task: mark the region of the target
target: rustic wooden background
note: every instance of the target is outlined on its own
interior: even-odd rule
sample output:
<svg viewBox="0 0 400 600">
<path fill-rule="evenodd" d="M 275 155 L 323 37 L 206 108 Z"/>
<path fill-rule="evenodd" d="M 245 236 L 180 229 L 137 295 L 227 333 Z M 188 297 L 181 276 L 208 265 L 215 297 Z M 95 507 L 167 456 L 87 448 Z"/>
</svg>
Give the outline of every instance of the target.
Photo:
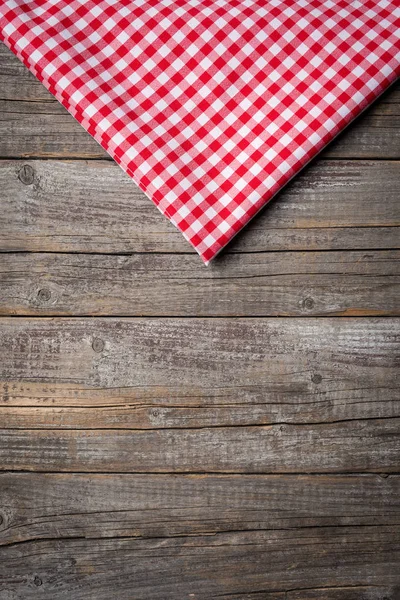
<svg viewBox="0 0 400 600">
<path fill-rule="evenodd" d="M 0 419 L 0 600 L 95 600 L 398 600 L 400 596 L 400 424 L 399 363 L 400 85 L 394 86 L 270 204 L 208 269 L 179 234 L 89 136 L 4 47 L 0 47 L 0 248 L 1 252 L 0 329 L 1 382 Z"/>
</svg>

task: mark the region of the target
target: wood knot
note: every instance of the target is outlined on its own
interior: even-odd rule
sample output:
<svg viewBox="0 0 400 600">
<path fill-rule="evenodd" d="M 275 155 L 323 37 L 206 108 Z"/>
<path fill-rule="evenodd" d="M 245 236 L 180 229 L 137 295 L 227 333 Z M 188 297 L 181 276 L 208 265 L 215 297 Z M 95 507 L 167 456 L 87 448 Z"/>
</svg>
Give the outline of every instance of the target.
<svg viewBox="0 0 400 600">
<path fill-rule="evenodd" d="M 40 302 L 48 302 L 51 298 L 51 291 L 47 288 L 43 288 L 39 290 L 37 295 Z"/>
<path fill-rule="evenodd" d="M 320 384 L 322 381 L 322 376 L 319 374 L 314 374 L 311 378 L 312 382 L 316 384 Z"/>
<path fill-rule="evenodd" d="M 98 353 L 102 352 L 103 351 L 105 346 L 104 341 L 98 338 L 95 338 L 92 343 L 92 347 L 95 352 Z"/>
<path fill-rule="evenodd" d="M 37 576 L 35 576 L 34 580 L 34 584 L 39 587 L 39 586 L 43 585 L 41 584 L 43 583 L 41 578 Z"/>
<path fill-rule="evenodd" d="M 314 306 L 314 300 L 310 297 L 308 297 L 304 299 L 302 304 L 304 309 L 311 310 Z"/>
<path fill-rule="evenodd" d="M 19 170 L 18 175 L 18 177 L 21 182 L 25 185 L 31 185 L 34 183 L 35 177 L 35 172 L 33 168 L 29 165 L 25 165 Z"/>
</svg>

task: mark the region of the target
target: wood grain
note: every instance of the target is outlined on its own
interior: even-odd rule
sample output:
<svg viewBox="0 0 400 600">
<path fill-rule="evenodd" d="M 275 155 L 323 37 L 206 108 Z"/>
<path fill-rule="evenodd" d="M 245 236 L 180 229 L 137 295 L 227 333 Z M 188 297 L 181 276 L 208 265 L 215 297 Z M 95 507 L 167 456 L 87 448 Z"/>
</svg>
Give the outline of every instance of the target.
<svg viewBox="0 0 400 600">
<path fill-rule="evenodd" d="M 342 383 L 333 385 L 329 379 L 321 385 L 317 384 L 321 375 L 310 377 L 310 384 L 305 370 L 303 385 L 297 388 L 293 380 L 287 383 L 286 402 L 283 392 L 271 392 L 268 385 L 250 386 L 237 390 L 232 388 L 195 390 L 187 389 L 176 390 L 157 386 L 149 390 L 131 388 L 99 389 L 70 384 L 5 382 L 0 383 L 0 423 L 2 427 L 13 429 L 138 429 L 235 426 L 246 425 L 264 425 L 286 423 L 314 423 L 350 420 L 355 419 L 395 417 L 399 415 L 399 396 L 397 387 L 383 386 L 379 388 L 368 381 L 370 387 L 348 388 Z M 391 372 L 395 375 L 395 369 L 389 368 L 386 372 Z M 308 387 L 312 398 L 306 397 Z"/>
<path fill-rule="evenodd" d="M 398 320 L 370 319 L 367 325 L 361 320 L 283 319 L 204 320 L 200 319 L 17 319 L 2 321 L 1 345 L 4 361 L 4 389 L 13 393 L 12 382 L 20 379 L 71 384 L 107 388 L 134 387 L 133 394 L 153 394 L 171 396 L 178 390 L 180 406 L 185 406 L 185 397 L 193 395 L 197 406 L 199 395 L 230 394 L 234 402 L 272 392 L 273 405 L 267 408 L 265 419 L 282 403 L 288 404 L 292 388 L 295 408 L 281 409 L 281 415 L 291 411 L 298 414 L 290 425 L 287 421 L 270 425 L 249 426 L 241 406 L 238 418 L 243 427 L 199 427 L 194 424 L 189 428 L 162 427 L 165 412 L 150 406 L 147 415 L 152 421 L 152 428 L 85 430 L 51 429 L 3 430 L 1 437 L 0 461 L 3 469 L 64 471 L 177 472 L 315 472 L 394 471 L 398 470 L 399 420 L 383 412 L 379 418 L 342 420 L 336 415 L 335 421 L 306 423 L 297 399 L 302 389 L 307 414 L 310 397 L 306 398 L 307 391 L 315 392 L 325 378 L 332 394 L 332 380 L 337 381 L 337 390 L 356 389 L 354 404 L 360 388 L 364 389 L 361 408 L 365 408 L 368 398 L 376 402 L 375 390 L 379 388 L 378 410 L 398 411 L 396 356 L 399 347 Z M 342 404 L 344 394 L 338 393 L 337 406 Z M 336 408 L 334 403 L 326 412 L 332 416 Z"/>
<path fill-rule="evenodd" d="M 46 90 L 38 84 L 23 65 L 6 48 L 2 47 L 1 60 L 0 81 L 2 88 L 0 103 L 0 136 L 2 140 L 2 157 L 65 157 L 104 158 L 108 156 L 105 152 Z M 324 154 L 325 157 L 354 158 L 400 158 L 400 145 L 399 84 L 395 84 L 382 98 L 353 124 L 336 140 Z"/>
<path fill-rule="evenodd" d="M 118 589 L 118 599 L 173 600 L 178 598 L 213 599 L 233 595 L 242 598 L 249 593 L 262 593 L 336 586 L 344 588 L 358 586 L 382 587 L 384 582 L 392 600 L 396 600 L 399 581 L 398 569 L 400 530 L 398 526 L 315 528 L 271 531 L 229 532 L 211 535 L 153 539 L 87 539 L 43 540 L 10 546 L 0 550 L 0 585 L 10 598 L 62 600 L 66 598 L 108 600 Z"/>
<path fill-rule="evenodd" d="M 292 530 L 313 527 L 329 527 L 398 525 L 400 517 L 400 477 L 396 475 L 267 475 L 155 475 L 103 474 L 95 475 L 36 473 L 0 473 L 0 546 L 49 538 L 77 538 L 166 537 L 181 535 L 209 534 L 233 531 L 243 531 L 288 529 Z"/>
<path fill-rule="evenodd" d="M 141 429 L 313 423 L 397 417 L 400 409 L 398 358 L 400 346 L 400 324 L 398 319 L 278 319 L 47 319 L 3 318 L 0 322 L 0 353 L 2 357 L 0 423 L 3 428 Z"/>
<path fill-rule="evenodd" d="M 223 255 L 206 269 L 195 255 L 150 254 L 126 256 L 45 254 L 36 253 L 0 254 L 0 315 L 102 315 L 145 316 L 293 316 L 348 315 L 400 315 L 400 291 L 399 250 L 383 251 L 370 251 L 297 252 Z"/>
<path fill-rule="evenodd" d="M 108 158 L 107 154 L 101 147 L 63 107 L 55 100 L 51 101 L 51 95 L 44 99 L 42 91 L 34 98 L 36 86 L 32 86 L 28 99 L 15 100 L 16 78 L 11 82 L 11 89 L 7 91 L 8 82 L 3 80 L 4 91 L 0 103 L 0 136 L 2 140 L 1 157 L 82 158 L 89 158 L 93 159 Z M 396 159 L 400 158 L 400 119 L 397 90 L 391 89 L 386 94 L 384 101 L 378 101 L 345 130 L 321 156 L 327 158 L 384 158 Z M 395 102 L 390 100 L 390 94 L 395 94 Z"/>
<path fill-rule="evenodd" d="M 0 136 L 2 140 L 1 158 L 11 157 L 62 158 L 83 158 L 90 159 L 109 158 L 107 153 L 57 101 L 15 101 L 0 100 Z M 400 116 L 397 104 L 385 104 L 378 102 L 353 123 L 325 150 L 321 158 L 399 159 Z"/>
<path fill-rule="evenodd" d="M 16 102 L 20 100 L 29 101 L 38 101 L 36 100 L 55 102 L 55 98 L 51 95 L 41 83 L 1 41 L 0 44 L 0 81 L 1 99 Z"/>
<path fill-rule="evenodd" d="M 144 252 L 195 252 L 178 231 L 157 211 L 149 200 L 117 165 L 106 161 L 40 161 L 0 160 L 0 188 L 8 192 L 2 196 L 2 210 L 0 214 L 0 250 L 109 253 Z M 307 168 L 236 237 L 228 248 L 228 252 L 252 252 L 284 250 L 362 249 L 399 248 L 400 198 L 399 161 L 343 161 L 327 160 L 315 162 Z M 28 169 L 30 178 L 23 177 L 22 169 Z"/>
<path fill-rule="evenodd" d="M 329 600 L 396 600 L 398 592 L 398 586 L 378 586 L 380 585 L 366 586 L 360 585 L 344 586 L 339 585 L 337 586 L 318 588 L 303 588 L 296 590 L 291 590 L 284 592 L 259 592 L 240 594 L 233 593 L 226 596 L 229 600 Z"/>
<path fill-rule="evenodd" d="M 286 593 L 285 600 L 396 600 L 400 590 L 398 585 L 391 586 L 377 585 L 369 586 L 357 585 L 349 587 L 339 585 L 335 587 L 327 587 L 315 589 L 306 589 L 290 591 Z M 262 596 L 257 597 L 256 596 L 249 596 L 249 600 L 262 600 Z M 265 600 L 268 600 L 268 596 L 265 596 Z"/>
<path fill-rule="evenodd" d="M 285 424 L 281 425 L 177 429 L 129 430 L 90 430 L 82 431 L 61 429 L 47 430 L 0 430 L 0 470 L 17 470 L 63 472 L 199 473 L 203 472 L 226 473 L 300 473 L 397 472 L 399 464 L 400 438 L 400 418 L 300 425 Z"/>
<path fill-rule="evenodd" d="M 27 101 L 48 100 L 55 102 L 54 98 L 38 80 L 4 44 L 0 42 L 0 80 L 1 98 L 14 101 L 18 101 L 23 100 Z M 400 102 L 400 84 L 395 84 L 392 88 L 381 97 L 379 101 L 383 103 L 396 103 Z"/>
</svg>

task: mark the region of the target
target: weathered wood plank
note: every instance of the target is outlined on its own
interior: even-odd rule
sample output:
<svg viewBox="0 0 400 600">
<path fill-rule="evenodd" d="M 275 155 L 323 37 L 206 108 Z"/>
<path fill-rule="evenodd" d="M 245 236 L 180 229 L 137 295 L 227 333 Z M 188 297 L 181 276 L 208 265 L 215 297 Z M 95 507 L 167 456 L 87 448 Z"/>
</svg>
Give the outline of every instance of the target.
<svg viewBox="0 0 400 600">
<path fill-rule="evenodd" d="M 0 56 L 0 62 L 4 62 L 4 66 L 0 68 L 0 81 L 3 85 L 0 103 L 0 136 L 2 140 L 2 157 L 65 157 L 104 158 L 108 155 L 56 101 L 51 101 L 51 96 L 43 92 L 36 83 L 32 85 L 32 77 L 25 73 L 26 68 L 12 65 L 19 59 L 6 54 L 11 54 L 6 48 Z M 399 84 L 396 84 L 391 90 L 344 132 L 323 155 L 327 157 L 356 158 L 400 158 L 400 120 L 398 94 Z"/>
<path fill-rule="evenodd" d="M 178 231 L 157 211 L 149 200 L 116 164 L 106 161 L 28 161 L 2 160 L 0 164 L 0 188 L 7 191 L 2 198 L 0 218 L 0 250 L 14 250 L 66 252 L 194 252 Z M 400 163 L 396 161 L 329 161 L 315 161 L 298 177 L 245 228 L 229 247 L 228 252 L 248 251 L 393 248 L 399 247 L 400 203 Z"/>
<path fill-rule="evenodd" d="M 2 99 L 17 100 L 30 100 L 35 101 L 43 99 L 51 100 L 55 101 L 54 98 L 38 80 L 4 44 L 0 41 L 0 86 Z M 380 101 L 384 103 L 400 103 L 400 85 L 395 83 L 390 92 L 382 95 Z"/>
<path fill-rule="evenodd" d="M 0 588 L 11 598 L 33 599 L 39 597 L 50 600 L 83 599 L 109 600 L 117 591 L 119 600 L 132 599 L 175 600 L 179 598 L 193 598 L 197 600 L 207 600 L 238 595 L 283 591 L 301 588 L 375 586 L 391 590 L 389 598 L 395 600 L 400 578 L 398 573 L 400 530 L 398 526 L 373 527 L 313 528 L 299 530 L 240 532 L 162 539 L 98 539 L 94 545 L 92 540 L 79 539 L 34 541 L 0 549 Z"/>
<path fill-rule="evenodd" d="M 0 426 L 15 428 L 84 428 L 139 429 L 201 427 L 216 427 L 232 425 L 263 425 L 285 423 L 311 423 L 395 417 L 400 415 L 398 354 L 400 349 L 400 321 L 395 319 L 190 319 L 3 319 L 0 328 L 1 381 L 0 394 Z"/>
<path fill-rule="evenodd" d="M 397 472 L 399 467 L 400 437 L 400 418 L 299 425 L 285 424 L 280 425 L 178 429 L 132 430 L 0 430 L 0 470 L 18 470 L 64 472 L 86 472 L 191 473 L 209 472 L 218 473 L 298 473 Z"/>
<path fill-rule="evenodd" d="M 55 99 L 38 80 L 23 64 L 1 41 L 0 44 L 0 98 L 3 100 L 46 101 L 55 102 Z"/>
<path fill-rule="evenodd" d="M 39 100 L 34 102 L 28 101 L 0 100 L 0 136 L 2 140 L 1 157 L 79 158 L 96 159 L 109 157 L 105 151 L 59 103 Z M 356 158 L 373 159 L 377 158 L 400 159 L 400 118 L 398 104 L 384 104 L 378 101 L 345 130 L 320 157 L 323 158 Z"/>
<path fill-rule="evenodd" d="M 2 330 L 2 354 L 4 358 L 4 377 L 11 380 L 40 378 L 44 381 L 83 383 L 101 387 L 135 386 L 134 393 L 145 393 L 146 388 L 154 384 L 167 395 L 176 391 L 190 395 L 191 389 L 198 398 L 202 386 L 216 395 L 224 389 L 237 398 L 260 394 L 262 382 L 286 403 L 290 380 L 315 389 L 323 380 L 310 374 L 317 373 L 323 356 L 329 355 L 326 368 L 340 390 L 365 375 L 376 387 L 389 387 L 389 400 L 396 402 L 395 379 L 386 380 L 387 374 L 395 376 L 396 354 L 398 347 L 398 321 L 390 319 L 362 321 L 349 319 L 341 321 L 321 319 L 297 320 L 190 320 L 129 320 L 97 319 L 27 320 L 3 319 Z M 29 469 L 59 471 L 183 472 L 194 471 L 239 472 L 261 472 L 394 471 L 398 470 L 399 434 L 399 419 L 356 420 L 327 424 L 254 426 L 181 429 L 159 429 L 160 410 L 148 412 L 153 421 L 153 430 L 99 430 L 81 432 L 74 430 L 10 430 L 2 432 L 0 456 L 3 469 Z M 367 388 L 368 384 L 362 378 L 360 387 Z M 280 387 L 276 376 L 280 372 Z"/>
<path fill-rule="evenodd" d="M 287 396 L 292 401 L 284 403 L 284 394 L 270 393 L 266 390 L 250 391 L 224 389 L 201 392 L 179 391 L 154 388 L 150 391 L 131 389 L 92 389 L 81 386 L 11 382 L 0 382 L 0 423 L 2 427 L 14 429 L 138 429 L 236 426 L 249 424 L 262 425 L 281 423 L 306 423 L 330 422 L 337 418 L 341 420 L 397 417 L 400 413 L 399 391 L 392 387 L 374 387 L 339 390 L 329 381 L 313 392 L 313 400 L 307 397 L 303 390 L 297 392 L 297 402 L 294 382 L 289 382 Z M 248 395 L 242 405 L 236 397 Z M 308 388 L 305 380 L 304 389 Z M 320 380 L 314 376 L 316 383 Z"/>
<path fill-rule="evenodd" d="M 9 157 L 72 158 L 111 159 L 102 148 L 67 111 L 58 101 L 28 101 L 0 100 L 0 124 L 1 158 Z"/>
<path fill-rule="evenodd" d="M 390 102 L 386 104 L 377 99 L 375 103 L 346 128 L 321 154 L 321 158 L 390 158 L 395 159 L 400 158 L 400 113 L 398 104 Z M 390 94 L 391 90 L 386 93 Z"/>
<path fill-rule="evenodd" d="M 138 254 L 130 256 L 30 253 L 0 253 L 0 315 L 92 315 L 159 316 L 251 316 L 400 315 L 400 289 L 399 250 L 370 251 L 253 253 L 221 256 L 206 269 L 196 255 Z"/>
<path fill-rule="evenodd" d="M 400 517 L 400 477 L 396 475 L 301 476 L 225 475 L 97 475 L 25 473 L 1 473 L 0 478 L 0 545 L 19 543 L 33 540 L 59 537 L 63 539 L 83 536 L 88 538 L 125 537 L 163 537 L 224 532 L 336 526 L 397 525 Z"/>
<path fill-rule="evenodd" d="M 318 588 L 304 588 L 297 590 L 290 590 L 286 592 L 259 592 L 240 594 L 232 593 L 224 596 L 229 600 L 329 600 L 397 600 L 398 586 L 392 586 L 378 585 L 368 586 L 358 585 L 346 586 L 338 585 L 338 586 Z"/>
<path fill-rule="evenodd" d="M 340 585 L 336 586 L 310 589 L 311 588 L 304 588 L 297 590 L 290 590 L 286 592 L 259 592 L 240 594 L 235 593 L 224 596 L 229 600 L 282 600 L 312 600 L 397 600 L 398 586 L 392 586 L 379 585 L 367 586 L 359 585 L 345 586 Z"/>
<path fill-rule="evenodd" d="M 339 586 L 328 588 L 306 589 L 290 591 L 286 592 L 285 600 L 396 600 L 400 590 L 398 585 L 390 586 L 378 585 L 369 586 L 359 585 L 348 587 Z M 257 598 L 257 596 L 250 596 L 248 600 L 262 600 L 262 596 Z M 265 600 L 268 600 L 267 595 Z"/>
</svg>

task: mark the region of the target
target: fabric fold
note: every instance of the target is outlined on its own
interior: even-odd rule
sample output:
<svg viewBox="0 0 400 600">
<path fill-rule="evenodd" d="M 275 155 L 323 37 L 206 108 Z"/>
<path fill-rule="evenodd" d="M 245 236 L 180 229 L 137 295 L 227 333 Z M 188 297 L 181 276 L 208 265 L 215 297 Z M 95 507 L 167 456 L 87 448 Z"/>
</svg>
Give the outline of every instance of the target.
<svg viewBox="0 0 400 600">
<path fill-rule="evenodd" d="M 0 38 L 126 172 L 184 236 L 207 265 L 270 199 L 343 129 L 400 76 L 400 4 L 398 0 L 86 0 L 4 0 L 0 5 Z"/>
</svg>

